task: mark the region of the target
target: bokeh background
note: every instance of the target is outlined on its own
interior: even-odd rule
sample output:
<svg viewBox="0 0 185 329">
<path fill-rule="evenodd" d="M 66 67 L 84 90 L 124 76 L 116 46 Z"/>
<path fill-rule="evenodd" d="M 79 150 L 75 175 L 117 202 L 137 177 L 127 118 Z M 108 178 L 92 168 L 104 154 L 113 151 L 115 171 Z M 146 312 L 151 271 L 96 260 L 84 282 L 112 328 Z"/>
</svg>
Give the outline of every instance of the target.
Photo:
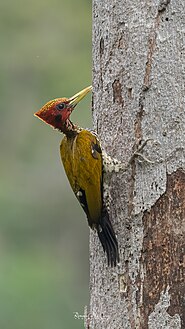
<svg viewBox="0 0 185 329">
<path fill-rule="evenodd" d="M 60 162 L 59 149 L 61 135 L 37 119 L 33 115 L 44 103 L 53 98 L 64 96 L 69 97 L 91 83 L 91 0 L 34 0 L 30 1 L 20 0 L 0 0 L 0 166 L 0 329 L 44 329 L 83 328 L 83 320 L 80 315 L 77 320 L 75 314 L 83 315 L 85 306 L 89 303 L 88 288 L 89 265 L 88 258 L 88 241 L 89 231 L 84 214 L 72 192 Z M 91 126 L 90 94 L 78 107 L 71 118 L 81 126 Z"/>
</svg>

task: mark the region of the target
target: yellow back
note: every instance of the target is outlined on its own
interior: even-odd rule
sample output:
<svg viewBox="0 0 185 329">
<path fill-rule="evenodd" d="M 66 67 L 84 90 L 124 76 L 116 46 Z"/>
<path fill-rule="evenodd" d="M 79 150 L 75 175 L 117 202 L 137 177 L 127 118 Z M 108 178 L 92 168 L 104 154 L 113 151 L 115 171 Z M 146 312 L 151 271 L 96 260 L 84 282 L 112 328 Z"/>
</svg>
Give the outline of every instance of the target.
<svg viewBox="0 0 185 329">
<path fill-rule="evenodd" d="M 100 220 L 102 209 L 102 157 L 101 152 L 100 145 L 96 137 L 90 132 L 86 130 L 82 130 L 74 137 L 69 137 L 65 136 L 62 141 L 60 147 L 61 158 L 68 178 L 71 186 L 76 196 L 78 197 L 78 193 L 81 189 L 85 192 L 85 196 L 88 209 L 84 209 L 88 215 L 88 220 L 91 227 Z"/>
</svg>

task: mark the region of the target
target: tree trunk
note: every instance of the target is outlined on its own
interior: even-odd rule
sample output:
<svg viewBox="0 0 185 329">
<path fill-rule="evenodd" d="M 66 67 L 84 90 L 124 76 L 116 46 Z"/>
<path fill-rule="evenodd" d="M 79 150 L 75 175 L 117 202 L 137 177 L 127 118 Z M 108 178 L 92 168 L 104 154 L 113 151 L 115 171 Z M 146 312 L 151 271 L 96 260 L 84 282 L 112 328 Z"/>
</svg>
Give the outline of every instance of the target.
<svg viewBox="0 0 185 329">
<path fill-rule="evenodd" d="M 120 252 L 120 265 L 114 268 L 108 268 L 106 259 L 96 234 L 92 232 L 90 239 L 90 307 L 86 328 L 97 329 L 122 328 L 127 329 L 185 328 L 185 221 L 185 79 L 185 5 L 184 0 L 173 1 L 167 0 L 156 1 L 132 0 L 93 0 L 93 109 L 94 125 L 103 146 L 109 155 L 126 163 L 132 155 L 139 140 L 146 140 L 150 138 L 156 141 L 147 143 L 143 151 L 144 156 L 156 162 L 152 164 L 135 160 L 126 172 L 112 173 L 109 180 L 110 215 L 118 240 Z"/>
</svg>

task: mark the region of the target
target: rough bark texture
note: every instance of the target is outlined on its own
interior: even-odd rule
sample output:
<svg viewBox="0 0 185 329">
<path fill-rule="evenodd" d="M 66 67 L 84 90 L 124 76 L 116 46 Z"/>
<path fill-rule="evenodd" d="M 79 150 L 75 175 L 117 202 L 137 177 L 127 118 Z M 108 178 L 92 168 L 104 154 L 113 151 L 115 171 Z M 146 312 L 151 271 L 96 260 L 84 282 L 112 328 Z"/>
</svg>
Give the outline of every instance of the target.
<svg viewBox="0 0 185 329">
<path fill-rule="evenodd" d="M 94 124 L 103 146 L 108 154 L 124 162 L 128 161 L 139 140 L 152 138 L 160 143 L 148 143 L 143 152 L 148 158 L 154 160 L 154 164 L 139 163 L 136 159 L 126 173 L 111 174 L 109 181 L 109 190 L 111 206 L 110 214 L 119 242 L 121 263 L 115 268 L 108 268 L 106 260 L 96 234 L 91 233 L 90 250 L 90 311 L 85 327 L 93 329 L 116 328 L 132 329 L 185 328 L 185 215 L 185 21 L 185 0 L 146 1 L 142 0 L 93 0 L 93 108 Z"/>
</svg>

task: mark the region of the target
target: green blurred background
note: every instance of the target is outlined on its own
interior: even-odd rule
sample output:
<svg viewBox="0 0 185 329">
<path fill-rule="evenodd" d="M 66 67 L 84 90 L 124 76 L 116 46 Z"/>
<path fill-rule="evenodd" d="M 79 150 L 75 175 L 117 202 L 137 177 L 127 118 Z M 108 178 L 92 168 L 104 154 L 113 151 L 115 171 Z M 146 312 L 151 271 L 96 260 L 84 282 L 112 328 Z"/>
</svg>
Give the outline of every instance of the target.
<svg viewBox="0 0 185 329">
<path fill-rule="evenodd" d="M 25 1 L 0 0 L 0 111 L 1 115 L 0 124 L 0 144 L 1 148 L 0 177 L 0 329 L 44 329 L 83 328 L 83 319 L 75 319 L 74 313 L 84 314 L 84 305 L 88 305 L 88 277 L 89 273 L 88 252 L 88 241 L 89 231 L 84 214 L 72 192 L 60 162 L 59 149 L 61 135 L 37 119 L 33 115 L 44 103 L 53 98 L 64 96 L 69 97 L 91 83 L 91 0 L 39 0 Z M 78 107 L 72 117 L 73 121 L 82 126 L 91 126 L 90 94 Z"/>
</svg>

